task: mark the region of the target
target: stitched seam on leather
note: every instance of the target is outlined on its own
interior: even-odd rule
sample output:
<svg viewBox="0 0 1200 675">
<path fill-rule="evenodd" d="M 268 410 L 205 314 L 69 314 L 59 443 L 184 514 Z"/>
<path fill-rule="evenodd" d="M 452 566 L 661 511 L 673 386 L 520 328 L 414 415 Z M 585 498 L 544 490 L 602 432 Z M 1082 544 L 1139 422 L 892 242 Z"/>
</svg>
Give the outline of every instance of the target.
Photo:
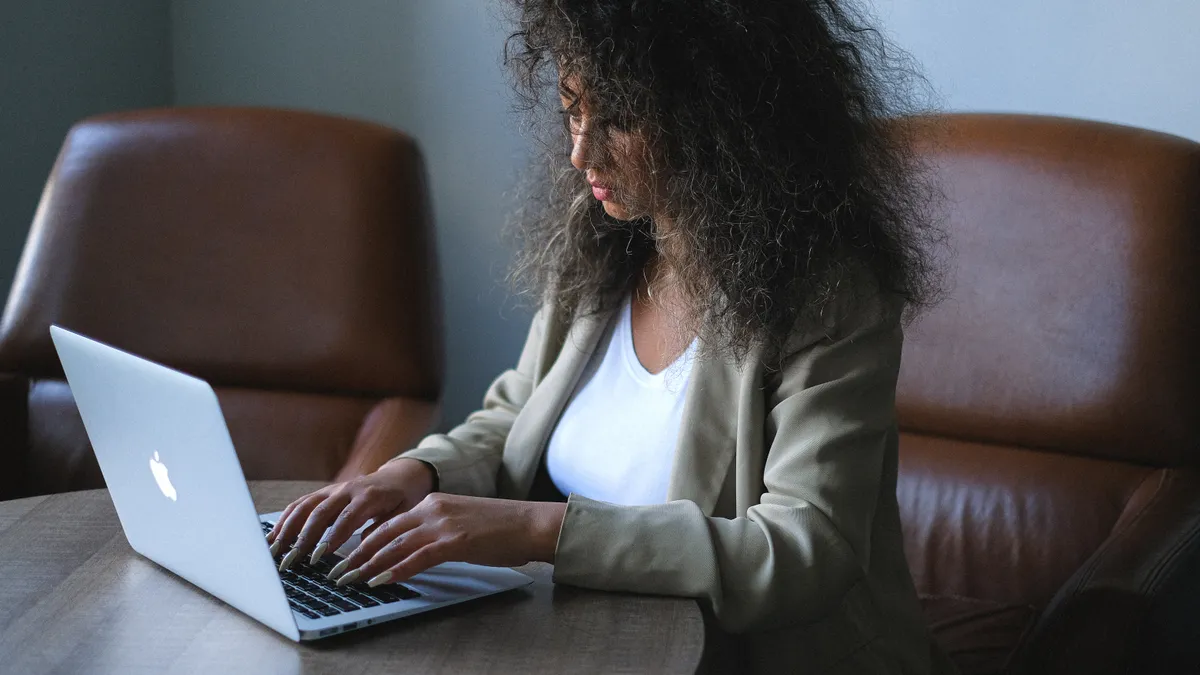
<svg viewBox="0 0 1200 675">
<path fill-rule="evenodd" d="M 1088 454 L 1081 451 L 1065 450 L 1059 447 L 1027 444 L 1018 444 L 997 439 L 972 437 L 939 431 L 935 432 L 929 430 L 911 426 L 906 426 L 898 424 L 897 429 L 899 433 L 938 440 L 945 440 L 997 449 L 1029 452 L 1054 455 L 1075 459 L 1079 459 L 1118 464 L 1123 464 L 1142 469 L 1154 470 L 1163 468 L 1157 459 L 1129 459 L 1101 454 Z"/>
<path fill-rule="evenodd" d="M 1066 599 L 1072 599 L 1078 596 L 1086 586 L 1090 584 L 1098 567 L 1105 561 L 1107 551 L 1117 546 L 1117 542 L 1124 539 L 1130 531 L 1135 531 L 1142 520 L 1147 517 L 1151 510 L 1166 492 L 1166 487 L 1173 475 L 1170 470 L 1164 470 L 1153 493 L 1139 512 L 1120 531 L 1114 530 L 1110 532 L 1109 536 L 1095 551 L 1091 560 L 1081 574 L 1075 587 Z"/>
<path fill-rule="evenodd" d="M 1200 536 L 1200 519 L 1193 518 L 1190 532 L 1184 536 L 1166 553 L 1155 567 L 1144 585 L 1145 592 L 1150 598 L 1150 602 L 1142 612 L 1143 616 L 1153 612 L 1153 606 L 1157 601 L 1162 590 L 1162 585 L 1168 569 L 1172 569 L 1184 550 L 1190 549 L 1192 545 Z M 1135 646 L 1143 644 L 1143 621 L 1134 626 L 1134 636 L 1131 642 Z M 1131 672 L 1128 667 L 1125 672 Z"/>
<path fill-rule="evenodd" d="M 1163 569 L 1165 565 L 1176 557 L 1179 551 L 1185 545 L 1192 539 L 1192 535 L 1185 535 L 1171 545 L 1149 572 L 1144 583 L 1139 586 L 1139 590 L 1144 590 L 1150 593 L 1154 588 L 1158 579 L 1162 574 Z M 1169 481 L 1173 480 L 1175 476 L 1175 472 L 1167 469 L 1165 478 Z"/>
<path fill-rule="evenodd" d="M 1096 568 L 1104 561 L 1106 552 L 1117 545 L 1117 540 L 1124 537 L 1126 533 L 1135 529 L 1137 524 L 1146 516 L 1165 491 L 1165 486 L 1171 475 L 1171 470 L 1164 470 L 1158 481 L 1154 494 L 1148 499 L 1142 509 L 1129 521 L 1128 525 L 1117 532 L 1110 532 L 1109 536 L 1093 553 L 1091 558 L 1074 579 L 1073 588 L 1061 598 L 1055 607 L 1057 609 L 1068 605 L 1081 594 L 1093 578 Z M 1055 617 L 1053 621 L 1048 621 L 1045 612 L 1050 606 L 1042 609 L 1042 615 L 1034 623 L 1026 637 L 1041 633 L 1059 624 L 1059 618 Z M 1013 662 L 1020 664 L 1028 661 L 1031 657 L 1027 649 L 1027 644 L 1018 643 L 1018 647 L 1014 653 L 1009 665 Z"/>
<path fill-rule="evenodd" d="M 1009 673 L 1015 664 L 1021 651 L 1023 646 L 1034 631 L 1038 623 L 1036 615 L 1031 620 L 1027 621 L 1021 633 L 1014 642 L 1012 647 L 1006 656 L 1000 671 L 1002 673 Z"/>
<path fill-rule="evenodd" d="M 1143 587 L 1149 595 L 1156 595 L 1161 590 L 1160 586 L 1166 573 L 1183 553 L 1187 549 L 1200 537 L 1200 521 L 1194 519 L 1189 531 L 1176 542 L 1162 557 L 1152 570 Z"/>
</svg>

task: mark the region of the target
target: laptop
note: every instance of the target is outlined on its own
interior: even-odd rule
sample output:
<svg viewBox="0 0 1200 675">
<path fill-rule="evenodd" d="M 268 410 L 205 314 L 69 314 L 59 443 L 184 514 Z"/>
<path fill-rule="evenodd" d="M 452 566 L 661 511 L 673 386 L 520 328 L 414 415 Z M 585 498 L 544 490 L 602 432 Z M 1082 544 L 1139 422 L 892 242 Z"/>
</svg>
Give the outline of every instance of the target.
<svg viewBox="0 0 1200 675">
<path fill-rule="evenodd" d="M 515 570 L 458 563 L 441 564 L 404 582 L 371 588 L 361 583 L 338 589 L 324 577 L 339 557 L 357 546 L 358 535 L 313 566 L 303 559 L 280 574 L 264 537 L 280 514 L 257 514 L 215 393 L 207 382 L 138 357 L 53 325 L 51 335 L 129 545 L 137 552 L 293 641 L 313 640 L 514 589 L 533 581 Z"/>
</svg>

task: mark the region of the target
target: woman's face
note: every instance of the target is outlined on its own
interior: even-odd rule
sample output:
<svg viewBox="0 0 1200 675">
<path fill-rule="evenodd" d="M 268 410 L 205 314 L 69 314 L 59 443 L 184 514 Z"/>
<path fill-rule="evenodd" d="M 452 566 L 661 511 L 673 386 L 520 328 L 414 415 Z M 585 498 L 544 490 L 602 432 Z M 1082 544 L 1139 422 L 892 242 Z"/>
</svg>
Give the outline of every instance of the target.
<svg viewBox="0 0 1200 675">
<path fill-rule="evenodd" d="M 658 184 L 656 171 L 652 170 L 647 144 L 643 136 L 636 131 L 618 129 L 595 118 L 585 100 L 571 110 L 572 97 L 570 93 L 580 91 L 576 83 L 568 80 L 561 89 L 562 105 L 568 116 L 568 127 L 572 142 L 571 162 L 574 167 L 583 172 L 595 198 L 600 201 L 608 215 L 620 221 L 654 216 Z"/>
</svg>

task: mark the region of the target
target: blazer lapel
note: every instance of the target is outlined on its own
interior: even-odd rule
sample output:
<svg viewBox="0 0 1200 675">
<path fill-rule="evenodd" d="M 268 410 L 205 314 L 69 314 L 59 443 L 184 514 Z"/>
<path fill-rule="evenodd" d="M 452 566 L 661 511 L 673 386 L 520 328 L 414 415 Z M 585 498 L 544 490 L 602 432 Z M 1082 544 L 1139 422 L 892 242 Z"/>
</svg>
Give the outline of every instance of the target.
<svg viewBox="0 0 1200 675">
<path fill-rule="evenodd" d="M 535 387 L 509 432 L 498 486 L 500 494 L 518 499 L 526 499 L 553 429 L 574 390 L 585 367 L 612 317 L 612 312 L 580 319 L 574 322 L 564 338 L 560 352 L 545 376 Z"/>
<path fill-rule="evenodd" d="M 667 500 L 689 499 L 699 505 L 706 515 L 712 515 L 725 482 L 736 448 L 737 423 L 743 384 L 741 370 L 737 364 L 720 357 L 712 358 L 701 355 L 695 361 L 688 385 L 674 463 L 668 489 Z"/>
</svg>

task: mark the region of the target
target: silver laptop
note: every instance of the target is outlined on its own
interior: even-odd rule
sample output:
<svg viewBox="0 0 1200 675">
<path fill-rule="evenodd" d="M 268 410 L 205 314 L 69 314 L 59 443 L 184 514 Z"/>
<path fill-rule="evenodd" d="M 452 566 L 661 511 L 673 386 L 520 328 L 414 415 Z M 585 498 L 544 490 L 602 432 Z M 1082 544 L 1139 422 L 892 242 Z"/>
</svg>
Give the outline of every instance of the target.
<svg viewBox="0 0 1200 675">
<path fill-rule="evenodd" d="M 371 589 L 361 584 L 339 589 L 323 578 L 331 565 L 356 545 L 358 536 L 314 567 L 299 559 L 292 569 L 279 574 L 264 537 L 279 514 L 257 515 L 215 393 L 206 382 L 54 326 L 50 332 L 128 541 L 135 551 L 294 641 L 317 639 L 524 586 L 533 580 L 511 569 L 452 563 L 440 565 L 407 581 Z"/>
</svg>

